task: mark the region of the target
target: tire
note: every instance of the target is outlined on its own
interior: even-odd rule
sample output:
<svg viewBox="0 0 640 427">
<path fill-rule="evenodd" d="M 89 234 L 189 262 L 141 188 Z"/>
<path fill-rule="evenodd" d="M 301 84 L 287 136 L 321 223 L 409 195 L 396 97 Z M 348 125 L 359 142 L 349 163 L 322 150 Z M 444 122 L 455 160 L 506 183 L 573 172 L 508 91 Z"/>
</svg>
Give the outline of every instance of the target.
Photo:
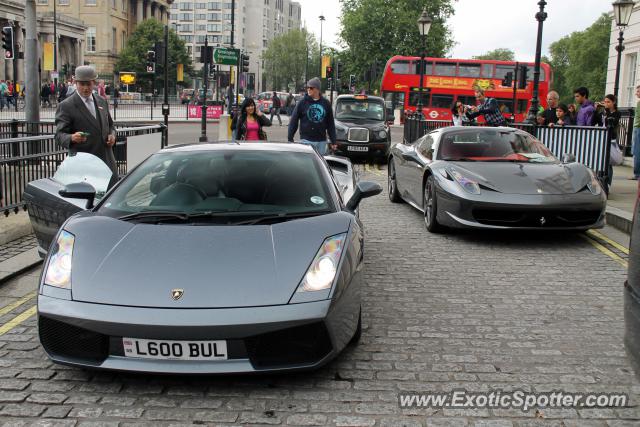
<svg viewBox="0 0 640 427">
<path fill-rule="evenodd" d="M 397 180 L 395 174 L 395 166 L 393 160 L 389 160 L 387 172 L 388 172 L 388 188 L 389 198 L 392 203 L 401 203 L 402 199 L 399 194 L 397 187 Z"/>
<path fill-rule="evenodd" d="M 362 333 L 362 325 L 361 316 L 362 318 L 361 308 L 360 310 L 357 327 L 355 332 L 349 343 L 352 344 L 357 344 L 359 341 L 361 337 Z"/>
<path fill-rule="evenodd" d="M 437 195 L 435 189 L 435 180 L 433 176 L 429 176 L 425 184 L 423 202 L 425 226 L 430 233 L 437 233 L 442 231 L 442 227 L 437 220 Z"/>
</svg>

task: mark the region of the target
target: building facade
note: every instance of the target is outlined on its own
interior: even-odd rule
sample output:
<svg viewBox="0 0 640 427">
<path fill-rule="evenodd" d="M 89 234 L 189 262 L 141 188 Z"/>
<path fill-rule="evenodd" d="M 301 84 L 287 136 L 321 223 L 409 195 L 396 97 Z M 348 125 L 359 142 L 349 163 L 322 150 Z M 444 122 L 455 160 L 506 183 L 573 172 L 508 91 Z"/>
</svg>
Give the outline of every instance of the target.
<svg viewBox="0 0 640 427">
<path fill-rule="evenodd" d="M 0 27 L 13 26 L 15 42 L 17 46 L 17 59 L 11 60 L 0 59 L 0 80 L 13 80 L 23 83 L 25 74 L 24 61 L 20 55 L 24 54 L 25 28 L 25 18 L 24 14 L 25 2 L 10 0 L 0 0 Z M 58 65 L 60 70 L 63 64 L 73 67 L 82 64 L 84 60 L 82 45 L 84 41 L 86 28 L 82 21 L 73 17 L 58 16 L 56 30 L 58 37 Z M 44 69 L 43 58 L 43 49 L 44 43 L 54 43 L 53 13 L 42 12 L 38 8 L 37 23 L 39 56 L 40 60 L 39 69 L 41 82 L 52 80 L 50 71 Z M 16 60 L 17 72 L 14 77 L 13 64 Z"/>
<path fill-rule="evenodd" d="M 242 50 L 250 56 L 250 67 L 246 76 L 241 76 L 241 88 L 247 88 L 249 92 L 255 93 L 265 89 L 261 83 L 262 73 L 262 55 L 271 39 L 292 29 L 299 29 L 301 21 L 301 8 L 299 3 L 288 0 L 240 0 L 208 1 L 176 0 L 171 6 L 170 25 L 185 42 L 192 59 L 197 76 L 194 80 L 195 88 L 202 86 L 202 65 L 200 61 L 200 52 L 206 38 L 210 46 L 219 47 L 233 47 Z M 229 73 L 231 66 L 220 66 L 226 79 L 234 76 Z M 232 38 L 232 14 L 235 25 Z"/>
<path fill-rule="evenodd" d="M 169 6 L 173 0 L 37 0 L 37 7 L 38 13 L 53 14 L 53 2 L 57 1 L 56 8 L 59 19 L 72 18 L 84 23 L 85 29 L 81 47 L 83 59 L 75 65 L 92 64 L 100 76 L 106 80 L 110 80 L 114 72 L 114 67 L 120 53 L 124 48 L 130 34 L 134 31 L 137 24 L 145 19 L 156 19 L 164 23 L 168 23 L 169 17 Z M 59 44 L 58 55 L 64 52 L 64 44 Z"/>
<path fill-rule="evenodd" d="M 639 59 L 640 53 L 640 3 L 634 7 L 629 24 L 624 30 L 624 49 L 621 58 L 618 99 L 618 107 L 635 107 L 638 100 L 635 96 L 635 87 L 640 85 Z M 614 89 L 617 55 L 616 47 L 618 43 L 619 32 L 614 19 L 612 23 L 609 50 L 606 85 L 606 93 L 613 93 Z"/>
</svg>

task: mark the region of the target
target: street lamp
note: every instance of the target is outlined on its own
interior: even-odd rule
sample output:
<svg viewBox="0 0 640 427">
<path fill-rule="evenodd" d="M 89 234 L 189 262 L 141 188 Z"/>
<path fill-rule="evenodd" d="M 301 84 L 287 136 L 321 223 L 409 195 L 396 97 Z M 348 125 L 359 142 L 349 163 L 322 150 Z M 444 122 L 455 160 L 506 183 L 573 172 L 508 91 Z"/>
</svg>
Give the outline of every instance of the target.
<svg viewBox="0 0 640 427">
<path fill-rule="evenodd" d="M 426 37 L 430 29 L 432 23 L 432 19 L 428 15 L 425 8 L 422 12 L 417 22 L 420 35 L 421 35 L 422 45 L 420 64 L 420 73 L 419 96 L 418 102 L 416 108 L 416 110 L 419 114 L 422 119 L 424 117 L 422 100 L 423 98 L 423 86 L 425 66 L 424 65 L 426 53 Z"/>
<path fill-rule="evenodd" d="M 547 17 L 547 13 L 543 11 L 547 3 L 545 0 L 540 0 L 538 3 L 540 10 L 535 16 L 538 23 L 538 27 L 536 45 L 536 51 L 534 71 L 533 91 L 530 110 L 526 119 L 532 123 L 536 123 L 536 119 L 539 107 L 539 89 L 538 91 L 539 83 L 540 70 L 541 56 L 541 51 L 543 24 Z"/>
<path fill-rule="evenodd" d="M 621 59 L 621 54 L 624 49 L 623 42 L 624 38 L 623 35 L 625 26 L 628 26 L 635 2 L 631 0 L 617 0 L 613 3 L 614 17 L 619 30 L 618 45 L 616 46 L 617 56 L 617 60 L 614 84 L 614 95 L 617 99 L 619 88 L 619 82 Z"/>
<path fill-rule="evenodd" d="M 321 26 L 320 43 L 320 70 L 319 77 L 323 76 L 322 75 L 322 43 L 323 27 L 323 23 L 325 19 L 326 18 L 322 15 L 319 16 Z"/>
</svg>

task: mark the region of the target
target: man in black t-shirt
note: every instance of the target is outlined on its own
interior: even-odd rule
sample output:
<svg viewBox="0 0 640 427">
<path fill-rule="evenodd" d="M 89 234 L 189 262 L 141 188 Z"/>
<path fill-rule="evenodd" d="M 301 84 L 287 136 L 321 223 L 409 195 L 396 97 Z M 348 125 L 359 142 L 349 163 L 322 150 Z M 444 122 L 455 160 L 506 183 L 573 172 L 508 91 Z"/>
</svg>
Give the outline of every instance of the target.
<svg viewBox="0 0 640 427">
<path fill-rule="evenodd" d="M 558 119 L 556 114 L 556 110 L 559 102 L 559 94 L 555 91 L 550 91 L 547 95 L 548 108 L 545 109 L 543 113 L 544 121 L 544 126 L 549 126 L 552 122 L 554 125 L 557 124 Z"/>
</svg>

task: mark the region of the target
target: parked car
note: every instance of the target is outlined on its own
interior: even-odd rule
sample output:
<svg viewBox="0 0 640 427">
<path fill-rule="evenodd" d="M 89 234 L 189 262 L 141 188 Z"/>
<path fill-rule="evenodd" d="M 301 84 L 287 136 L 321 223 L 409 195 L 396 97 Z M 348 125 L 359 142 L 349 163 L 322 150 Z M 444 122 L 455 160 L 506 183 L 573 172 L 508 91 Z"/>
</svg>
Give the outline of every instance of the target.
<svg viewBox="0 0 640 427">
<path fill-rule="evenodd" d="M 111 172 L 99 159 L 85 152 L 67 158 L 63 164 L 66 173 L 29 183 L 26 189 L 30 215 L 41 250 L 48 250 L 38 292 L 38 332 L 44 350 L 53 362 L 95 369 L 186 374 L 254 372 L 312 369 L 326 364 L 360 336 L 365 237 L 357 212 L 361 199 L 381 193 L 379 184 L 356 181 L 349 159 L 319 156 L 311 147 L 300 144 L 254 143 L 241 142 L 175 146 L 152 155 L 105 193 Z"/>
<path fill-rule="evenodd" d="M 624 321 L 625 325 L 624 338 L 624 343 L 627 354 L 634 370 L 636 378 L 640 379 L 640 219 L 640 203 L 636 202 L 631 232 L 629 251 L 627 280 L 624 285 Z M 639 182 L 637 200 L 640 200 L 640 184 Z"/>
<path fill-rule="evenodd" d="M 181 104 L 187 104 L 191 102 L 194 93 L 194 89 L 183 89 L 180 95 Z"/>
<path fill-rule="evenodd" d="M 204 89 L 200 89 L 196 91 L 195 92 L 195 96 L 194 103 L 197 105 L 202 105 L 203 101 L 203 95 Z M 214 102 L 213 91 L 212 89 L 208 89 L 206 95 L 206 101 L 207 105 L 213 105 Z"/>
<path fill-rule="evenodd" d="M 391 151 L 388 169 L 389 198 L 393 202 L 405 201 L 423 212 L 426 228 L 431 232 L 441 231 L 443 227 L 485 229 L 585 230 L 604 227 L 606 196 L 599 181 L 591 169 L 580 163 L 576 163 L 569 154 L 561 163 L 539 140 L 524 131 L 505 127 L 452 127 L 432 131 L 414 142 L 396 144 Z"/>
<path fill-rule="evenodd" d="M 260 92 L 256 98 L 256 102 L 259 109 L 264 113 L 268 113 L 271 109 L 273 92 Z M 281 101 L 281 105 L 280 114 L 286 114 L 286 100 L 289 94 L 285 92 L 276 92 Z"/>
<path fill-rule="evenodd" d="M 352 158 L 365 157 L 372 159 L 377 159 L 381 162 L 385 162 L 388 158 L 391 141 L 390 129 L 387 125 L 384 100 L 379 97 L 363 95 L 339 95 L 333 105 L 337 144 L 337 154 Z"/>
</svg>

